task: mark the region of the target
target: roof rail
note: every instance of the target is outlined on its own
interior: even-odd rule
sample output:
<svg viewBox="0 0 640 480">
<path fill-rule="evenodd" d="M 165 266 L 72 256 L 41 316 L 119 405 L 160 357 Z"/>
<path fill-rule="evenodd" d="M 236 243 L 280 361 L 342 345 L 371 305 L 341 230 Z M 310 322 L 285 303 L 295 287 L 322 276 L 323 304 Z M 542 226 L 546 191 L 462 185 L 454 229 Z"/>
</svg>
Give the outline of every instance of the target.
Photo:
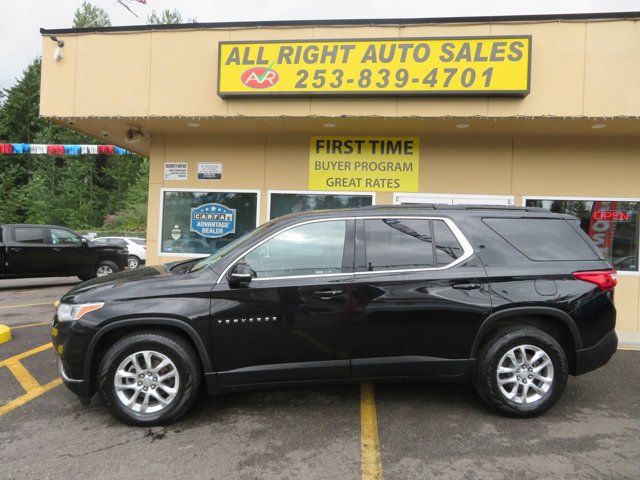
<svg viewBox="0 0 640 480">
<path fill-rule="evenodd" d="M 546 209 L 539 207 L 517 206 L 505 205 L 479 204 L 458 204 L 454 205 L 444 204 L 420 203 L 404 203 L 401 205 L 397 205 L 393 207 L 418 208 L 431 208 L 435 210 L 498 210 L 513 211 L 536 212 L 547 212 Z"/>
</svg>

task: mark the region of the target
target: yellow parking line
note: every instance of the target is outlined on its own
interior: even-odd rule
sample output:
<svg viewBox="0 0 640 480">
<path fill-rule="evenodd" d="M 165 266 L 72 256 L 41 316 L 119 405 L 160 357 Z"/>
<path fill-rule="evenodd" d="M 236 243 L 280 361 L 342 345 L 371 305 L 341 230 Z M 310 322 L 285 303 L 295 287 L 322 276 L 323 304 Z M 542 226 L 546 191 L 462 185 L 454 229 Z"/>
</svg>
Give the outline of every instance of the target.
<svg viewBox="0 0 640 480">
<path fill-rule="evenodd" d="M 39 396 L 54 388 L 62 383 L 62 378 L 57 378 L 52 381 L 46 384 L 31 390 L 27 393 L 1 406 L 0 407 L 0 417 L 21 406 Z"/>
<path fill-rule="evenodd" d="M 623 347 L 618 347 L 618 350 L 635 351 L 640 351 L 640 347 L 632 346 L 621 346 Z"/>
<path fill-rule="evenodd" d="M 49 322 L 44 322 L 29 324 L 15 326 L 11 326 L 11 329 L 14 330 L 24 328 L 32 327 L 36 326 L 49 325 L 52 323 L 48 321 Z"/>
<path fill-rule="evenodd" d="M 383 476 L 380 451 L 374 388 L 372 384 L 361 384 L 361 451 L 362 473 L 362 480 L 382 480 Z"/>
<path fill-rule="evenodd" d="M 34 306 L 51 305 L 53 306 L 55 304 L 52 302 L 47 302 L 43 303 L 39 303 L 25 304 L 18 305 L 0 306 L 0 309 L 10 309 L 15 308 L 30 307 Z"/>
<path fill-rule="evenodd" d="M 39 383 L 22 364 L 18 361 L 14 361 L 6 364 L 6 366 L 11 372 L 21 385 L 27 393 L 42 386 Z"/>
<path fill-rule="evenodd" d="M 11 363 L 18 361 L 36 354 L 49 348 L 53 346 L 51 342 L 45 344 L 27 351 L 4 360 L 0 362 L 0 367 L 5 366 Z"/>
<path fill-rule="evenodd" d="M 25 394 L 0 406 L 0 416 L 1 416 L 23 405 L 33 399 L 43 394 L 62 383 L 62 378 L 57 378 L 42 386 L 19 361 L 48 349 L 52 347 L 52 343 L 50 342 L 4 360 L 0 362 L 0 367 L 7 367 L 15 377 L 22 387 L 26 392 Z"/>
</svg>

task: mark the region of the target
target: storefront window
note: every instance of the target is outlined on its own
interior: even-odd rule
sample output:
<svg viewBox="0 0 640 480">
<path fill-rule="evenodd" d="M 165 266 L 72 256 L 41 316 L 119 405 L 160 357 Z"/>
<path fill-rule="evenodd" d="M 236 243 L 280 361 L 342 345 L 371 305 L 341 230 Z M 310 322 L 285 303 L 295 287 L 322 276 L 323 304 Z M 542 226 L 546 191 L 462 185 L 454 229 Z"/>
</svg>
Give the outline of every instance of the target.
<svg viewBox="0 0 640 480">
<path fill-rule="evenodd" d="M 332 209 L 347 208 L 369 206 L 373 204 L 371 195 L 335 194 L 295 193 L 272 193 L 270 197 L 270 217 L 271 219 L 288 214 L 302 211 L 326 209 Z"/>
<path fill-rule="evenodd" d="M 247 192 L 173 191 L 163 191 L 163 198 L 161 252 L 173 254 L 211 254 L 256 228 L 257 208 L 258 199 L 257 193 Z"/>
<path fill-rule="evenodd" d="M 639 228 L 638 223 L 640 206 L 640 202 L 631 201 L 599 200 L 566 200 L 526 199 L 526 206 L 542 207 L 553 212 L 570 214 L 579 218 L 581 227 L 600 249 L 605 257 L 613 263 L 615 268 L 620 271 L 638 271 L 638 248 Z"/>
</svg>

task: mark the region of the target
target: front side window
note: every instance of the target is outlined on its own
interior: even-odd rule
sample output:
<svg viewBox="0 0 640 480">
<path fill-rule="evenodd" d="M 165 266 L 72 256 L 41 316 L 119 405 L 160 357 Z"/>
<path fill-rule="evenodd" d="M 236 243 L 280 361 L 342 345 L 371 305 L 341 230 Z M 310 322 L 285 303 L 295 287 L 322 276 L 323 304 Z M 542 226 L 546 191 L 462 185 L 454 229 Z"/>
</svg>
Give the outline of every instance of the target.
<svg viewBox="0 0 640 480">
<path fill-rule="evenodd" d="M 16 242 L 27 243 L 37 243 L 41 244 L 44 243 L 44 229 L 39 227 L 15 227 L 14 232 Z"/>
<path fill-rule="evenodd" d="M 347 221 L 343 220 L 310 223 L 294 227 L 278 234 L 248 253 L 244 259 L 255 273 L 255 278 L 266 278 L 290 276 L 344 273 L 348 270 L 343 270 L 343 260 Z"/>
<path fill-rule="evenodd" d="M 271 219 L 288 214 L 297 212 L 313 210 L 350 208 L 371 206 L 373 198 L 371 195 L 335 194 L 293 193 L 272 193 L 270 197 L 270 209 L 269 214 Z"/>
<path fill-rule="evenodd" d="M 241 192 L 187 191 L 164 191 L 163 198 L 161 252 L 172 254 L 212 254 L 256 228 L 258 197 L 257 193 Z"/>
<path fill-rule="evenodd" d="M 599 248 L 605 258 L 611 262 L 617 270 L 638 272 L 638 255 L 639 223 L 640 202 L 633 201 L 597 200 L 568 200 L 526 199 L 526 206 L 541 207 L 554 212 L 574 215 L 579 219 L 580 227 L 593 241 Z"/>
<path fill-rule="evenodd" d="M 53 244 L 77 244 L 81 243 L 81 238 L 77 235 L 73 233 L 66 230 L 53 228 L 50 230 L 51 236 L 51 240 Z"/>
<path fill-rule="evenodd" d="M 389 218 L 364 220 L 364 224 L 366 248 L 366 271 L 414 269 L 434 267 L 434 258 L 431 225 L 430 220 L 422 219 L 399 219 Z"/>
</svg>

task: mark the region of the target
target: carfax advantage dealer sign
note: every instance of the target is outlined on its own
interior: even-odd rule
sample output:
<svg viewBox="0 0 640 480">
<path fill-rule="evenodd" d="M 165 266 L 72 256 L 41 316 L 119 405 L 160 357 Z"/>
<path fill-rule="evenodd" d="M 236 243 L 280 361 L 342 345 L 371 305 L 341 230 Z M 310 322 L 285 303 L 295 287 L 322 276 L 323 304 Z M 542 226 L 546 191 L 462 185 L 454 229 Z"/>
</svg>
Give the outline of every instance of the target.
<svg viewBox="0 0 640 480">
<path fill-rule="evenodd" d="M 510 96 L 521 97 L 529 94 L 530 78 L 531 36 L 489 36 L 481 37 L 318 40 L 219 42 L 218 94 L 222 97 L 267 96 L 414 95 L 483 96 Z"/>
</svg>

